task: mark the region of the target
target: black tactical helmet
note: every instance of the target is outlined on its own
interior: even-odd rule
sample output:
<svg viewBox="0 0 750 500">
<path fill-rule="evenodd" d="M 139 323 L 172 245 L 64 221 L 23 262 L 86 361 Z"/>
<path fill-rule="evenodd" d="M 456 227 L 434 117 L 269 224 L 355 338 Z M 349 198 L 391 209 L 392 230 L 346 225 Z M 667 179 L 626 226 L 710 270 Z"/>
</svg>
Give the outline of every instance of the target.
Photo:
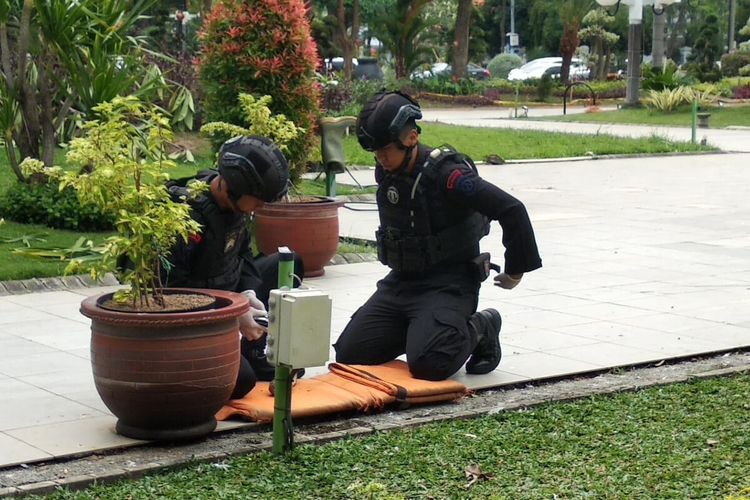
<svg viewBox="0 0 750 500">
<path fill-rule="evenodd" d="M 250 195 L 267 202 L 274 202 L 283 197 L 287 192 L 289 179 L 289 172 L 287 160 L 275 144 L 265 137 L 253 136 L 238 136 L 225 142 L 219 151 L 218 168 L 220 174 L 227 182 L 231 197 L 237 199 L 245 195 Z"/>
<path fill-rule="evenodd" d="M 374 151 L 394 142 L 400 142 L 399 135 L 408 124 L 415 124 L 415 121 L 423 117 L 418 103 L 410 97 L 399 92 L 383 92 L 375 95 L 364 107 L 357 120 L 357 136 L 360 144 L 366 151 Z"/>
</svg>

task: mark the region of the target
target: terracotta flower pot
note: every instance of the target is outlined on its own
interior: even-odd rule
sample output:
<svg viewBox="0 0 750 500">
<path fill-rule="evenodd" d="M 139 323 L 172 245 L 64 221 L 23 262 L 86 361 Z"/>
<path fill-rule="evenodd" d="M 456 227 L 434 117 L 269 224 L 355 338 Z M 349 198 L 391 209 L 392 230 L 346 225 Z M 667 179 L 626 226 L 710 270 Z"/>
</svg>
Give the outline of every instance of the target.
<svg viewBox="0 0 750 500">
<path fill-rule="evenodd" d="M 255 238 L 258 249 L 266 255 L 276 253 L 279 246 L 287 246 L 302 258 L 305 269 L 305 277 L 316 277 L 324 274 L 324 267 L 336 253 L 339 240 L 339 228 L 338 209 L 345 202 L 325 197 L 318 197 L 315 201 L 305 202 L 279 203 L 266 204 L 255 212 Z"/>
<path fill-rule="evenodd" d="M 117 418 L 117 432 L 131 438 L 151 440 L 173 440 L 197 438 L 213 431 L 216 426 L 215 414 L 230 397 L 238 374 L 240 358 L 239 326 L 238 317 L 249 309 L 248 299 L 241 294 L 214 290 L 169 289 L 164 292 L 201 292 L 214 296 L 217 302 L 214 308 L 198 311 L 166 313 L 119 312 L 102 308 L 100 304 L 111 298 L 112 293 L 89 297 L 82 302 L 80 312 L 92 320 L 91 359 L 96 388 L 104 403 Z"/>
</svg>

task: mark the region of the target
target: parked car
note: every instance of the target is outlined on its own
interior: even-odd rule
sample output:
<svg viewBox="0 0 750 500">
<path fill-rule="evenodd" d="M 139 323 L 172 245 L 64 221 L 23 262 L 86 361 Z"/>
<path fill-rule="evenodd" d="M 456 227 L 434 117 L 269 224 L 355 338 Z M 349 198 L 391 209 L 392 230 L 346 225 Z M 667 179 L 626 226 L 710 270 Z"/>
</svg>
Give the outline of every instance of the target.
<svg viewBox="0 0 750 500">
<path fill-rule="evenodd" d="M 511 70 L 508 76 L 508 81 L 521 81 L 531 79 L 537 79 L 546 74 L 554 78 L 559 78 L 562 65 L 562 57 L 547 57 L 533 60 L 528 62 L 522 66 Z M 578 58 L 571 59 L 570 74 L 570 79 L 588 79 L 590 75 L 590 69 Z"/>
<path fill-rule="evenodd" d="M 377 58 L 365 57 L 352 59 L 353 67 L 353 72 L 352 76 L 354 79 L 375 80 L 383 80 L 383 72 Z M 340 72 L 344 70 L 343 57 L 335 57 L 326 60 L 326 71 L 329 73 Z"/>
<path fill-rule="evenodd" d="M 430 69 L 413 72 L 410 77 L 412 80 L 425 79 L 437 77 L 450 77 L 452 74 L 452 67 L 450 64 L 443 62 L 437 62 L 432 65 Z M 490 72 L 486 69 L 474 63 L 469 62 L 467 66 L 467 74 L 469 78 L 480 80 L 485 80 L 490 78 Z"/>
</svg>

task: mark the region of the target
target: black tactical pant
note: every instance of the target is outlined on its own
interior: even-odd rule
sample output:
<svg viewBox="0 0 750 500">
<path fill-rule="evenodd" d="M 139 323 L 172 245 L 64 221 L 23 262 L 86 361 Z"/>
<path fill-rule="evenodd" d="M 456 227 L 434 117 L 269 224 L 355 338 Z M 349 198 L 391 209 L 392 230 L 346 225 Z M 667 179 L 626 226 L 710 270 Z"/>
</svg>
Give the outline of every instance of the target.
<svg viewBox="0 0 750 500">
<path fill-rule="evenodd" d="M 414 377 L 429 380 L 444 380 L 458 371 L 470 356 L 478 341 L 476 332 L 468 326 L 468 318 L 476 311 L 480 284 L 463 269 L 454 269 L 406 280 L 393 271 L 378 283 L 376 292 L 355 313 L 335 344 L 336 360 L 342 363 L 372 365 L 388 362 L 405 353 L 410 371 Z"/>
</svg>

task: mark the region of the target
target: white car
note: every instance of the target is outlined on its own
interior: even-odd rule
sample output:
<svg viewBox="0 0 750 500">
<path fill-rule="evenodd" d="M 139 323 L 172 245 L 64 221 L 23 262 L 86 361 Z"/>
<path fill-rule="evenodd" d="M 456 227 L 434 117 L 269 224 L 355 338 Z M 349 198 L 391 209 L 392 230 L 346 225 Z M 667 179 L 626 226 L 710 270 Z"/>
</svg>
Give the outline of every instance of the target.
<svg viewBox="0 0 750 500">
<path fill-rule="evenodd" d="M 553 78 L 559 78 L 560 72 L 562 65 L 562 57 L 546 57 L 530 61 L 518 68 L 511 70 L 508 76 L 508 81 L 520 81 L 532 79 L 539 79 L 545 74 L 549 75 Z M 590 69 L 578 58 L 571 59 L 570 74 L 570 79 L 587 79 L 590 74 Z"/>
</svg>

